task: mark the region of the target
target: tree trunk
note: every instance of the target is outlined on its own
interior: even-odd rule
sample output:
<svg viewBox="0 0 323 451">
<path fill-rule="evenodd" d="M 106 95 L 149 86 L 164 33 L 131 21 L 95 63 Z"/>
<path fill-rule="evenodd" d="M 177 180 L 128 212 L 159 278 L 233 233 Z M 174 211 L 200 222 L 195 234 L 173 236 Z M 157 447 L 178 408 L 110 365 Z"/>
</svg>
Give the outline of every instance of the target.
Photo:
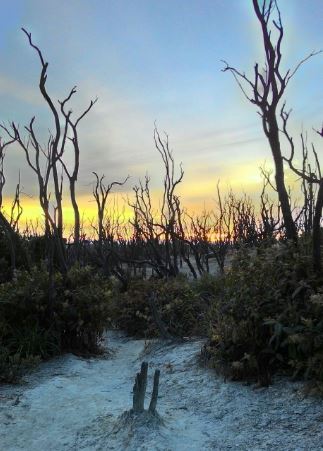
<svg viewBox="0 0 323 451">
<path fill-rule="evenodd" d="M 286 189 L 284 177 L 284 170 L 283 161 L 279 136 L 279 130 L 276 117 L 274 112 L 270 113 L 264 122 L 264 130 L 269 142 L 271 149 L 275 165 L 275 178 L 277 191 L 281 207 L 287 239 L 297 243 L 297 231 L 295 223 L 293 219 L 291 209 L 289 197 Z"/>
<path fill-rule="evenodd" d="M 10 224 L 6 218 L 0 210 L 0 224 L 3 228 L 9 242 L 10 257 L 11 263 L 11 276 L 13 277 L 15 272 L 16 266 L 16 258 L 17 252 L 22 258 L 25 266 L 28 270 L 30 267 L 30 263 L 28 254 L 25 249 L 23 245 L 22 240 L 19 234 L 13 230 Z"/>
<path fill-rule="evenodd" d="M 59 239 L 63 239 L 63 223 L 62 202 L 62 197 L 60 188 L 59 183 L 59 179 L 57 171 L 56 162 L 54 162 L 53 167 L 53 173 L 54 187 L 55 195 L 57 206 L 57 219 L 56 224 L 57 232 Z"/>
<path fill-rule="evenodd" d="M 313 222 L 313 232 L 312 245 L 313 267 L 315 272 L 320 273 L 321 271 L 321 247 L 320 249 L 321 243 L 321 220 L 323 204 L 323 179 L 321 179 L 318 192 L 317 197 Z"/>
<path fill-rule="evenodd" d="M 160 370 L 156 369 L 158 370 L 155 370 L 154 377 L 153 389 L 150 403 L 149 408 L 149 412 L 154 414 L 156 411 L 157 402 L 158 398 L 159 380 L 160 374 Z"/>
<path fill-rule="evenodd" d="M 74 213 L 74 242 L 77 246 L 78 245 L 80 240 L 80 215 L 78 206 L 76 198 L 75 185 L 75 181 L 71 181 L 70 184 L 70 191 L 71 201 Z"/>
<path fill-rule="evenodd" d="M 134 386 L 133 389 L 133 411 L 136 412 L 143 412 L 144 410 L 144 403 L 146 391 L 147 384 L 148 364 L 147 362 L 142 362 L 141 366 L 141 370 L 140 373 L 137 373 Z"/>
</svg>

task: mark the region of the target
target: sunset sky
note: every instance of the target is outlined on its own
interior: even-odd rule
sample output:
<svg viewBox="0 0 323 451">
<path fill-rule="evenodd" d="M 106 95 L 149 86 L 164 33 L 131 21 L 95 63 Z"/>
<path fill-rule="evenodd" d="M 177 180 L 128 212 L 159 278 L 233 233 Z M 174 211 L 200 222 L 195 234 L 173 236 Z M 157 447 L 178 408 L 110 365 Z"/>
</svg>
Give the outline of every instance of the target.
<svg viewBox="0 0 323 451">
<path fill-rule="evenodd" d="M 259 188 L 259 166 L 265 162 L 271 167 L 271 154 L 262 132 L 260 120 L 255 108 L 244 99 L 230 74 L 221 72 L 223 59 L 250 74 L 255 60 L 262 61 L 262 44 L 259 26 L 254 14 L 251 0 L 41 0 L 0 0 L 0 121 L 5 122 L 14 120 L 23 126 L 35 115 L 40 136 L 45 139 L 47 131 L 54 126 L 37 88 L 40 68 L 39 61 L 20 30 L 21 25 L 32 32 L 34 42 L 39 45 L 49 65 L 47 87 L 54 100 L 62 99 L 75 84 L 79 88 L 73 102 L 75 112 L 87 106 L 90 100 L 97 96 L 99 100 L 84 122 L 80 126 L 81 164 L 78 188 L 81 207 L 90 217 L 95 205 L 89 201 L 94 171 L 106 174 L 106 181 L 131 177 L 124 191 L 131 193 L 131 187 L 148 172 L 151 177 L 153 190 L 159 190 L 162 176 L 160 158 L 153 145 L 154 120 L 160 131 L 167 130 L 176 161 L 183 164 L 185 175 L 180 191 L 185 204 L 198 211 L 214 199 L 217 180 L 221 179 L 223 186 L 229 184 L 237 191 L 257 192 Z M 311 51 L 323 48 L 323 0 L 281 0 L 279 4 L 285 29 L 284 51 L 285 67 L 293 66 Z M 293 113 L 290 128 L 296 138 L 302 130 L 309 130 L 309 139 L 315 139 L 312 127 L 320 128 L 323 120 L 323 54 L 308 61 L 294 78 L 287 92 L 286 100 Z M 24 193 L 23 203 L 27 214 L 37 215 L 32 197 L 38 194 L 35 178 L 28 170 L 21 149 L 10 148 L 5 163 L 7 182 L 4 195 L 10 200 L 20 169 Z"/>
</svg>

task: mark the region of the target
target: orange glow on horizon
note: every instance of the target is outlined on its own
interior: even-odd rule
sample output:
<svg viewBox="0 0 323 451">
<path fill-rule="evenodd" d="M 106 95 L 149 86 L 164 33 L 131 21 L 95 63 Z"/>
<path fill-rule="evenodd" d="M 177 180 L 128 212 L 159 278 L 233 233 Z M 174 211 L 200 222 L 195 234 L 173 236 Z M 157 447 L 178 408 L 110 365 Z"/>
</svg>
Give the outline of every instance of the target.
<svg viewBox="0 0 323 451">
<path fill-rule="evenodd" d="M 215 211 L 217 199 L 217 186 L 218 180 L 215 173 L 214 177 L 202 177 L 197 181 L 191 174 L 187 173 L 182 182 L 177 188 L 177 193 L 180 197 L 182 206 L 189 214 L 198 215 L 206 211 Z M 264 163 L 259 161 L 252 164 L 246 164 L 228 171 L 228 175 L 223 174 L 220 183 L 220 190 L 223 198 L 231 188 L 237 196 L 245 194 L 254 200 L 256 211 L 259 203 L 259 197 L 262 187 L 262 177 L 258 168 Z M 133 192 L 131 190 L 123 193 L 113 193 L 108 202 L 106 210 L 108 216 L 115 220 L 118 216 L 122 223 L 127 223 L 133 216 L 133 210 L 129 205 L 127 199 L 132 203 L 134 199 Z M 33 224 L 40 232 L 43 228 L 43 213 L 37 197 L 30 198 L 22 195 L 21 202 L 23 213 L 20 219 L 19 228 L 22 233 L 26 228 L 26 224 Z M 97 218 L 97 205 L 90 192 L 89 195 L 81 195 L 77 197 L 84 233 L 93 236 L 94 230 L 90 223 L 96 224 Z M 74 214 L 68 194 L 63 197 L 63 212 L 65 235 L 69 237 L 72 233 L 74 221 Z M 154 212 L 157 212 L 161 204 L 163 191 L 162 187 L 158 189 L 151 189 L 151 198 Z M 12 198 L 6 197 L 3 202 L 3 209 L 6 215 L 10 216 Z M 286 183 L 294 188 L 296 193 L 298 192 L 292 174 L 286 170 Z M 276 199 L 275 192 L 271 198 Z"/>
</svg>

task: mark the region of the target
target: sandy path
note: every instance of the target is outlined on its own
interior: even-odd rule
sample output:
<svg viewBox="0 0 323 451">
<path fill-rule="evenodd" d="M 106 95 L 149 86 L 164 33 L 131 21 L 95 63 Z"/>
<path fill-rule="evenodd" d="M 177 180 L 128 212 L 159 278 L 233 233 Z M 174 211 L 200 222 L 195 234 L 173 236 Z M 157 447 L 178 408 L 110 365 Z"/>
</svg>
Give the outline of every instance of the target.
<svg viewBox="0 0 323 451">
<path fill-rule="evenodd" d="M 37 371 L 28 377 L 25 384 L 12 387 L 0 387 L 0 449 L 4 451 L 24 450 L 29 451 L 96 450 L 169 450 L 173 451 L 228 450 L 323 450 L 323 401 L 303 397 L 299 384 L 288 384 L 282 380 L 267 389 L 255 390 L 251 387 L 236 383 L 225 383 L 211 372 L 198 366 L 196 360 L 202 342 L 194 341 L 174 346 L 154 343 L 144 351 L 144 342 L 140 340 L 130 340 L 115 332 L 109 332 L 109 346 L 114 352 L 109 358 L 83 359 L 68 355 L 41 365 Z M 130 424 L 120 427 L 120 415 L 131 406 L 133 380 L 143 358 L 150 363 L 150 377 L 155 367 L 161 368 L 160 398 L 158 404 L 158 410 L 164 421 L 164 425 Z M 152 389 L 150 380 L 148 392 Z"/>
</svg>

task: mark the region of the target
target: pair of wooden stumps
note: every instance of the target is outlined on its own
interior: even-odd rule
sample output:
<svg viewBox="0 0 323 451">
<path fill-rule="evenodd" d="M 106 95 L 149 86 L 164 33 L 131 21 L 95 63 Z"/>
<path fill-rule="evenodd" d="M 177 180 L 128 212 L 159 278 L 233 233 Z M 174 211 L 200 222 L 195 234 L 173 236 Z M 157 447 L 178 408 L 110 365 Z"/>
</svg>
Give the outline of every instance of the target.
<svg viewBox="0 0 323 451">
<path fill-rule="evenodd" d="M 136 413 L 140 413 L 145 411 L 144 405 L 147 386 L 148 366 L 148 362 L 142 362 L 141 367 L 140 373 L 137 373 L 133 390 L 133 405 L 132 412 Z M 153 389 L 149 406 L 148 411 L 151 414 L 155 415 L 158 397 L 159 384 L 160 370 L 156 369 L 154 374 Z"/>
</svg>

